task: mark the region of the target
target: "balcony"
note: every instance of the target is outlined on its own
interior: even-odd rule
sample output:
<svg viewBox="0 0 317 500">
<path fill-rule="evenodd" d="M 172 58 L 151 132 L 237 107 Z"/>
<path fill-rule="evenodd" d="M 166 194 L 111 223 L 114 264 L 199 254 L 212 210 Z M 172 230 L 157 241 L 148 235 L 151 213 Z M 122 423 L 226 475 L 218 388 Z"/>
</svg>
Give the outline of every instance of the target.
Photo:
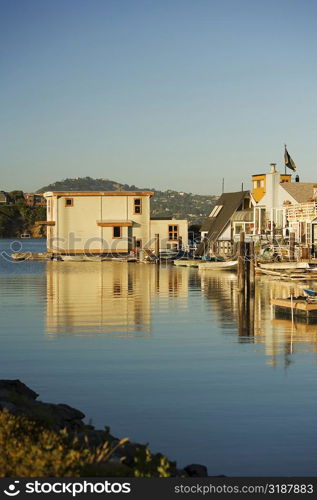
<svg viewBox="0 0 317 500">
<path fill-rule="evenodd" d="M 308 203 L 296 204 L 287 206 L 286 209 L 287 218 L 289 222 L 310 222 L 317 217 L 317 202 L 310 202 Z"/>
</svg>

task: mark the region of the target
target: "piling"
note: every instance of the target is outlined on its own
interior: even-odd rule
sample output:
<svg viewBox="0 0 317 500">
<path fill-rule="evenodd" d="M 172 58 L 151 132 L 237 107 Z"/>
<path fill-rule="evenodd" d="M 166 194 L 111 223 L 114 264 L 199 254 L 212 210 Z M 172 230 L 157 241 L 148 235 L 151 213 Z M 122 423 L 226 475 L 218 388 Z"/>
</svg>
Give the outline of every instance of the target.
<svg viewBox="0 0 317 500">
<path fill-rule="evenodd" d="M 254 241 L 250 241 L 249 246 L 249 289 L 251 294 L 253 295 L 255 290 L 255 269 L 256 265 L 255 258 L 255 250 Z"/>
<path fill-rule="evenodd" d="M 182 250 L 183 245 L 182 242 L 182 236 L 179 236 L 178 239 L 178 250 Z"/>
<path fill-rule="evenodd" d="M 241 292 L 245 292 L 245 260 L 246 262 L 245 255 L 245 233 L 241 231 L 240 235 L 240 239 L 238 249 L 239 249 L 238 256 L 238 291 Z"/>
<path fill-rule="evenodd" d="M 132 238 L 132 249 L 135 255 L 137 253 L 137 249 L 136 238 L 134 235 Z"/>
<path fill-rule="evenodd" d="M 245 242 L 245 285 L 246 291 L 249 295 L 250 287 L 250 242 Z"/>
<path fill-rule="evenodd" d="M 155 234 L 155 256 L 158 257 L 159 257 L 159 249 L 160 245 L 159 238 L 159 234 Z"/>
<path fill-rule="evenodd" d="M 290 234 L 290 240 L 289 244 L 290 252 L 290 261 L 294 261 L 295 259 L 295 234 L 296 233 L 292 232 Z"/>
</svg>

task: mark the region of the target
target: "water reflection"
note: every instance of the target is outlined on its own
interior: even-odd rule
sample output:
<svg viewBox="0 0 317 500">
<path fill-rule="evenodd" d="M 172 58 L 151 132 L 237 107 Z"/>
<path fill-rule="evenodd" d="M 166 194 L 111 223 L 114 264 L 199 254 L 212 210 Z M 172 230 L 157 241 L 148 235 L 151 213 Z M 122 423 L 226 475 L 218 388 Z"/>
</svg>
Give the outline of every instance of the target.
<svg viewBox="0 0 317 500">
<path fill-rule="evenodd" d="M 153 314 L 159 313 L 160 319 L 156 317 L 155 321 L 163 322 L 164 314 L 167 321 L 173 322 L 175 311 L 185 309 L 194 315 L 201 306 L 209 312 L 211 325 L 215 322 L 224 334 L 236 337 L 238 343 L 250 343 L 264 347 L 268 364 L 275 365 L 281 362 L 288 366 L 294 353 L 317 352 L 317 331 L 316 326 L 274 318 L 270 300 L 276 297 L 288 297 L 291 293 L 295 295 L 302 293 L 302 284 L 279 281 L 266 277 L 258 277 L 254 297 L 246 297 L 236 291 L 236 274 L 228 272 L 198 272 L 197 270 L 179 267 L 105 262 L 62 262 L 48 262 L 47 267 L 47 301 L 46 330 L 48 334 L 94 335 L 99 334 L 136 337 L 152 335 Z M 190 301 L 198 294 L 203 299 L 203 303 Z"/>
<path fill-rule="evenodd" d="M 174 267 L 163 268 L 153 265 L 146 265 L 105 262 L 48 262 L 47 267 L 47 309 L 46 330 L 48 334 L 59 334 L 64 333 L 77 335 L 105 333 L 124 334 L 135 336 L 147 334 L 151 331 L 151 299 L 156 296 L 162 298 L 186 298 L 188 294 L 188 277 L 183 269 L 178 269 Z"/>
<path fill-rule="evenodd" d="M 270 304 L 272 298 L 287 298 L 291 294 L 295 296 L 303 294 L 304 283 L 288 282 L 278 280 L 267 277 L 257 277 L 254 297 L 248 297 L 236 292 L 236 275 L 224 272 L 218 273 L 201 271 L 201 288 L 203 296 L 212 304 L 215 318 L 225 329 L 230 322 L 236 321 L 236 333 L 240 343 L 264 344 L 268 364 L 274 365 L 278 364 L 279 356 L 283 356 L 282 361 L 286 367 L 291 363 L 291 354 L 307 352 L 317 353 L 317 325 L 311 325 L 297 321 L 292 322 L 291 320 L 274 318 L 273 309 Z M 316 289 L 317 283 L 312 283 L 311 287 Z"/>
</svg>

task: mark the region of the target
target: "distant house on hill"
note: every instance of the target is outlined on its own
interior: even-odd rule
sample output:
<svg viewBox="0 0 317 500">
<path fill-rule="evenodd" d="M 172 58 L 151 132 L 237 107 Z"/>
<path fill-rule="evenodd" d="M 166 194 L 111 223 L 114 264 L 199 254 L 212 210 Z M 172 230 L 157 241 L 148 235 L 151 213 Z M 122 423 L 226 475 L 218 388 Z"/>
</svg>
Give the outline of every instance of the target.
<svg viewBox="0 0 317 500">
<path fill-rule="evenodd" d="M 46 205 L 46 200 L 42 194 L 36 193 L 24 193 L 24 196 L 25 204 L 32 207 L 39 206 L 45 207 Z"/>
<path fill-rule="evenodd" d="M 9 202 L 9 198 L 8 193 L 4 191 L 0 191 L 0 204 L 7 204 Z"/>
</svg>

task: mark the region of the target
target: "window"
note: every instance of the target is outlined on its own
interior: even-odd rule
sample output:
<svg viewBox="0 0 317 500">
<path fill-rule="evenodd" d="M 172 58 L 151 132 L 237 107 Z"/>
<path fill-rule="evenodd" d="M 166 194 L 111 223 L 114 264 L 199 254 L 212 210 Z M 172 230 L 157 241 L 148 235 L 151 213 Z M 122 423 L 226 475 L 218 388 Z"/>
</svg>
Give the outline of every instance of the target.
<svg viewBox="0 0 317 500">
<path fill-rule="evenodd" d="M 135 198 L 134 201 L 134 214 L 141 214 L 142 212 L 142 202 L 141 198 Z"/>
<path fill-rule="evenodd" d="M 216 205 L 213 209 L 209 216 L 210 217 L 216 217 L 219 213 L 221 211 L 222 207 L 221 205 Z"/>
<path fill-rule="evenodd" d="M 122 236 L 122 228 L 119 226 L 114 226 L 113 229 L 113 238 L 121 238 Z"/>
<path fill-rule="evenodd" d="M 65 207 L 72 207 L 73 205 L 73 198 L 66 198 L 65 201 Z"/>
<path fill-rule="evenodd" d="M 169 240 L 178 240 L 178 225 L 169 225 L 168 228 L 168 232 Z"/>
</svg>

